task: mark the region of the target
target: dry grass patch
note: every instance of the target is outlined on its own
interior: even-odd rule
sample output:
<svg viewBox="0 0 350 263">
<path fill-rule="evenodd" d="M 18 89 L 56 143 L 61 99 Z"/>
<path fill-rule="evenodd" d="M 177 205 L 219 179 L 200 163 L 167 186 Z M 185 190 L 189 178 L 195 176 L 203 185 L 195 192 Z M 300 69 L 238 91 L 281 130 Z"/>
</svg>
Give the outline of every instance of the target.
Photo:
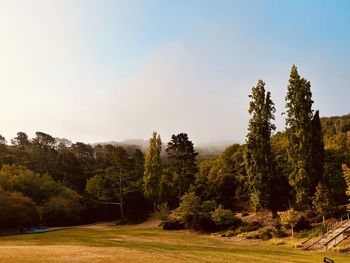
<svg viewBox="0 0 350 263">
<path fill-rule="evenodd" d="M 0 237 L 0 249 L 1 253 L 0 262 L 11 262 L 36 263 L 47 262 L 51 263 L 62 262 L 146 262 L 228 262 L 242 263 L 259 262 L 265 263 L 278 262 L 312 263 L 317 262 L 322 262 L 325 253 L 307 252 L 298 249 L 294 249 L 282 243 L 277 245 L 267 242 L 219 238 L 213 235 L 204 235 L 187 231 L 162 231 L 155 220 L 143 224 L 118 227 L 112 227 L 107 224 L 102 224 L 91 226 L 74 228 L 40 234 Z M 349 263 L 349 256 L 333 252 L 326 255 L 334 259 L 338 263 Z"/>
</svg>

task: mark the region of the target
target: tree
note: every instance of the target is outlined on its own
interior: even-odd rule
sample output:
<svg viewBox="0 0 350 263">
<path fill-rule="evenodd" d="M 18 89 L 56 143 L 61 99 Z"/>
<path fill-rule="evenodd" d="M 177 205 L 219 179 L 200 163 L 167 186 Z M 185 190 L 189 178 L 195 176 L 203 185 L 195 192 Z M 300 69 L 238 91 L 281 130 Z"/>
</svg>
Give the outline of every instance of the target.
<svg viewBox="0 0 350 263">
<path fill-rule="evenodd" d="M 275 125 L 270 122 L 274 119 L 275 108 L 271 98 L 270 92 L 266 92 L 265 87 L 265 83 L 261 80 L 259 80 L 256 87 L 252 87 L 252 93 L 249 97 L 251 98 L 248 111 L 252 115 L 249 124 L 246 142 L 245 162 L 246 166 L 251 200 L 255 209 L 267 208 L 271 209 L 271 190 L 273 178 L 273 157 L 272 155 L 270 139 L 272 131 L 275 130 Z"/>
<path fill-rule="evenodd" d="M 349 211 L 350 209 L 350 168 L 346 165 L 344 163 L 343 168 L 344 178 L 346 182 L 347 188 L 347 189 L 346 193 L 349 198 L 349 203 L 347 207 Z"/>
<path fill-rule="evenodd" d="M 196 166 L 195 161 L 197 154 L 194 149 L 193 143 L 188 139 L 188 135 L 185 133 L 181 133 L 177 135 L 172 135 L 171 140 L 168 144 L 166 149 L 169 165 L 169 169 L 174 175 L 176 183 L 178 190 L 178 199 L 180 200 L 183 194 L 187 192 L 191 183 L 194 181 L 194 177 L 197 170 Z"/>
<path fill-rule="evenodd" d="M 68 224 L 76 223 L 80 218 L 83 208 L 81 204 L 81 196 L 71 189 L 66 188 L 57 195 L 53 196 L 47 200 L 44 205 L 43 210 L 44 223 L 47 223 L 52 225 L 56 225 L 61 223 Z"/>
<path fill-rule="evenodd" d="M 8 162 L 13 162 L 13 156 L 12 156 L 9 148 L 7 144 L 7 141 L 4 136 L 0 135 L 0 167 L 3 164 L 10 163 Z"/>
<path fill-rule="evenodd" d="M 192 192 L 184 194 L 181 198 L 181 201 L 179 207 L 175 210 L 175 214 L 179 221 L 184 224 L 186 228 L 195 228 L 196 222 L 197 221 L 200 214 L 201 201 L 199 197 L 194 194 L 196 193 L 193 192 Z"/>
<path fill-rule="evenodd" d="M 302 207 L 310 204 L 311 197 L 313 196 L 312 187 L 314 179 L 312 178 L 313 174 L 312 165 L 313 160 L 312 157 L 312 134 L 313 136 L 312 127 L 313 112 L 312 107 L 313 102 L 311 98 L 312 96 L 310 82 L 299 76 L 296 66 L 294 64 L 291 70 L 286 99 L 287 116 L 286 121 L 286 130 L 289 142 L 288 155 L 289 162 L 292 170 L 289 176 L 289 182 L 293 189 L 297 206 Z"/>
<path fill-rule="evenodd" d="M 32 207 L 41 212 L 42 216 L 42 223 L 51 225 L 76 223 L 80 218 L 83 207 L 81 203 L 81 196 L 74 191 L 56 182 L 48 175 L 41 175 L 30 170 L 22 166 L 10 165 L 3 165 L 0 171 L 0 188 L 7 192 L 11 196 L 19 197 L 19 195 L 25 196 L 26 200 L 30 200 L 27 208 L 33 211 Z M 17 208 L 20 210 L 13 213 L 24 217 L 27 216 L 25 208 Z M 11 224 L 16 224 L 20 226 L 20 222 L 13 219 Z M 20 213 L 22 209 L 24 213 Z M 20 198 L 20 201 L 25 199 Z M 14 205 L 10 207 L 16 207 Z"/>
<path fill-rule="evenodd" d="M 149 141 L 149 147 L 147 152 L 146 157 L 144 168 L 144 174 L 143 178 L 144 184 L 144 190 L 145 196 L 152 200 L 153 204 L 154 212 L 156 212 L 160 197 L 161 176 L 162 174 L 162 163 L 160 155 L 161 153 L 162 144 L 160 136 L 155 131 Z"/>
<path fill-rule="evenodd" d="M 79 161 L 83 169 L 85 174 L 88 178 L 92 176 L 94 173 L 95 169 L 94 168 L 95 164 L 94 151 L 93 147 L 89 144 L 81 143 L 82 142 L 78 142 L 76 143 L 71 145 L 71 150 L 75 156 Z"/>
<path fill-rule="evenodd" d="M 324 172 L 325 156 L 325 152 L 323 138 L 321 123 L 319 116 L 319 111 L 317 110 L 314 115 L 311 124 L 312 130 L 311 145 L 312 171 L 311 178 L 312 186 L 312 192 L 316 192 L 316 186 L 317 186 L 319 182 L 324 181 Z"/>
<path fill-rule="evenodd" d="M 238 181 L 241 172 L 239 166 L 242 160 L 238 158 L 241 145 L 235 144 L 226 148 L 224 152 L 220 156 L 215 159 L 202 160 L 198 164 L 198 172 L 196 173 L 195 180 L 190 190 L 193 191 L 204 200 L 214 200 L 217 204 L 221 204 L 225 208 L 233 209 L 235 205 L 235 199 L 236 191 L 240 185 Z"/>
<path fill-rule="evenodd" d="M 30 161 L 29 154 L 29 150 L 31 143 L 29 139 L 27 134 L 23 132 L 18 132 L 16 137 L 11 140 L 11 143 L 14 148 L 15 152 L 14 157 L 14 163 L 18 165 L 28 165 L 29 161 Z"/>
<path fill-rule="evenodd" d="M 0 227 L 10 228 L 11 227 L 19 227 L 21 230 L 26 227 L 30 227 L 35 225 L 39 223 L 40 219 L 40 215 L 39 210 L 34 203 L 31 198 L 24 196 L 20 193 L 16 192 L 5 192 L 0 186 Z"/>
<path fill-rule="evenodd" d="M 85 175 L 83 170 L 81 164 L 72 151 L 68 148 L 59 150 L 54 171 L 51 171 L 52 175 L 54 179 L 61 182 L 65 185 L 81 193 L 84 191 L 87 179 L 86 175 Z"/>
<path fill-rule="evenodd" d="M 125 224 L 125 211 L 124 211 L 126 200 L 129 194 L 138 190 L 135 186 L 135 175 L 132 171 L 132 160 L 126 151 L 123 147 L 119 146 L 115 148 L 113 155 L 112 166 L 105 169 L 101 169 L 98 174 L 88 180 L 86 187 L 86 191 L 93 196 L 99 200 L 99 203 L 106 204 L 116 205 L 120 207 L 120 212 L 121 224 Z"/>
<path fill-rule="evenodd" d="M 56 149 L 55 151 L 56 142 L 55 138 L 48 134 L 41 132 L 36 132 L 36 137 L 32 139 L 33 153 L 32 152 L 33 161 L 33 165 L 32 169 L 40 173 L 48 173 L 54 170 L 55 163 L 55 159 L 57 154 Z"/>
<path fill-rule="evenodd" d="M 294 209 L 289 209 L 289 210 L 281 214 L 281 220 L 282 224 L 290 225 L 292 233 L 292 237 L 294 237 L 294 227 L 298 222 L 300 217 L 299 216 L 297 211 L 294 211 Z"/>
<path fill-rule="evenodd" d="M 315 210 L 319 215 L 326 216 L 331 215 L 334 211 L 335 206 L 334 206 L 331 194 L 329 189 L 325 184 L 320 182 L 317 186 L 315 194 L 312 201 L 313 206 Z"/>
</svg>

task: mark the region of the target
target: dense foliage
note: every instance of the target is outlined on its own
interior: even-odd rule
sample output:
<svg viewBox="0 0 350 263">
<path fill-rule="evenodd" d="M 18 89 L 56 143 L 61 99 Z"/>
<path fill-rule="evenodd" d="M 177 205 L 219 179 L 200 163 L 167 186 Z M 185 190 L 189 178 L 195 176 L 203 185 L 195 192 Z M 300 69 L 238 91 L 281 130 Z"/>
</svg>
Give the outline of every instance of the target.
<svg viewBox="0 0 350 263">
<path fill-rule="evenodd" d="M 219 155 L 198 158 L 196 149 L 186 133 L 180 133 L 171 137 L 164 153 L 159 133 L 152 133 L 146 155 L 135 146 L 93 145 L 57 138 L 42 132 L 37 132 L 34 138 L 29 138 L 27 134 L 20 132 L 9 143 L 0 134 L 0 228 L 24 228 L 40 224 L 51 225 L 69 225 L 116 218 L 122 223 L 141 220 L 158 209 L 165 229 L 180 229 L 185 227 L 203 231 L 211 231 L 237 227 L 241 223 L 233 213 L 267 209 L 271 211 L 291 209 L 282 216 L 284 222 L 294 228 L 296 214 L 291 207 L 297 210 L 311 209 L 316 215 L 329 217 L 343 212 L 348 200 L 350 180 L 347 165 L 342 172 L 342 164 L 350 164 L 350 115 L 320 119 L 318 110 L 314 112 L 310 82 L 299 76 L 297 68 L 293 66 L 290 75 L 286 99 L 286 130 L 273 134 L 275 127 L 273 123 L 275 109 L 269 92 L 265 90 L 265 84 L 261 80 L 252 90 L 248 111 L 251 115 L 246 144 L 234 144 L 228 147 Z"/>
</svg>

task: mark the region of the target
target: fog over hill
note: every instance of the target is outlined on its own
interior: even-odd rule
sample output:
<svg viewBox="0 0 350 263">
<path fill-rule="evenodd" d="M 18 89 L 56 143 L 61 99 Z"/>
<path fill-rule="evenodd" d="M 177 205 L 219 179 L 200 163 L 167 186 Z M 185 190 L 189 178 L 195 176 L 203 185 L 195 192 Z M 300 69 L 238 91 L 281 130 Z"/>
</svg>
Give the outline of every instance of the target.
<svg viewBox="0 0 350 263">
<path fill-rule="evenodd" d="M 195 145 L 195 148 L 198 153 L 198 157 L 199 159 L 206 158 L 215 157 L 219 155 L 229 146 L 238 142 L 225 140 L 226 141 L 220 141 L 205 143 L 201 143 L 197 145 Z M 148 140 L 138 139 L 127 139 L 123 141 L 114 141 L 93 143 L 92 146 L 110 144 L 116 146 L 122 146 L 130 149 L 139 148 L 142 152 L 146 152 L 148 148 L 149 142 Z M 168 144 L 163 142 L 163 154 L 165 154 L 165 150 Z"/>
</svg>

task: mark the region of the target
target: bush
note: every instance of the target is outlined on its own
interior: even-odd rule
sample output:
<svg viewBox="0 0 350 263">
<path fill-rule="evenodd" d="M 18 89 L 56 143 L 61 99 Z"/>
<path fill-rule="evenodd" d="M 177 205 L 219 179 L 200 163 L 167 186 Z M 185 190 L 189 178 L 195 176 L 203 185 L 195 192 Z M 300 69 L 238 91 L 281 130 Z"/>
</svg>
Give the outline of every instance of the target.
<svg viewBox="0 0 350 263">
<path fill-rule="evenodd" d="M 49 225 L 59 225 L 63 224 L 67 225 L 77 223 L 81 219 L 80 215 L 83 209 L 83 207 L 80 201 L 81 197 L 74 191 L 67 188 L 59 195 L 52 197 L 45 203 L 44 208 L 44 215 L 45 223 Z"/>
<path fill-rule="evenodd" d="M 169 217 L 170 213 L 169 208 L 167 203 L 161 203 L 163 204 L 159 205 L 159 209 L 158 216 L 159 220 L 161 220 L 163 222 L 167 221 Z"/>
<path fill-rule="evenodd" d="M 272 231 L 274 236 L 277 237 L 286 237 L 287 235 L 282 229 L 282 225 L 278 217 L 276 220 L 275 218 L 273 225 L 273 229 Z"/>
<path fill-rule="evenodd" d="M 237 221 L 237 220 L 232 211 L 227 209 L 224 209 L 222 205 L 220 205 L 212 212 L 211 213 L 211 217 L 215 224 L 223 228 L 227 227 L 232 226 L 235 221 Z"/>
<path fill-rule="evenodd" d="M 0 188 L 0 227 L 18 227 L 20 228 L 31 227 L 38 224 L 40 220 L 40 215 L 35 203 L 29 198 L 24 196 L 20 193 L 15 192 L 11 193 L 7 193 Z"/>
<path fill-rule="evenodd" d="M 287 235 L 284 231 L 280 229 L 281 230 L 274 230 L 272 231 L 274 236 L 279 238 L 284 237 L 288 236 Z"/>
<path fill-rule="evenodd" d="M 169 229 L 178 228 L 177 222 L 180 222 L 182 228 L 184 225 L 185 228 L 208 232 L 221 230 L 229 227 L 234 228 L 240 225 L 242 221 L 235 216 L 231 210 L 225 209 L 220 205 L 216 208 L 216 203 L 213 201 L 207 201 L 201 202 L 200 198 L 193 192 L 185 194 L 181 199 L 181 202 L 178 208 L 176 209 L 170 214 L 168 219 L 164 220 L 165 228 Z"/>
<path fill-rule="evenodd" d="M 301 216 L 300 219 L 299 219 L 294 227 L 295 232 L 296 231 L 299 231 L 307 229 L 311 229 L 312 228 L 308 220 L 303 216 Z"/>
<path fill-rule="evenodd" d="M 261 231 L 259 234 L 260 239 L 265 240 L 263 241 L 271 239 L 273 235 L 272 236 L 272 232 L 271 229 L 268 229 Z"/>
<path fill-rule="evenodd" d="M 253 234 L 245 237 L 248 239 L 261 239 L 265 241 L 271 239 L 273 237 L 272 230 L 270 229 L 267 229 L 263 230 L 255 234 Z"/>
<path fill-rule="evenodd" d="M 249 215 L 249 213 L 245 212 L 243 214 L 242 212 L 242 217 L 250 216 Z"/>
<path fill-rule="evenodd" d="M 179 221 L 187 228 L 194 228 L 196 220 L 199 217 L 200 213 L 200 207 L 201 205 L 200 200 L 198 196 L 196 196 L 194 192 L 193 192 L 185 194 L 181 199 L 181 202 L 179 206 L 174 212 L 174 217 L 176 217 L 178 221 Z"/>
<path fill-rule="evenodd" d="M 309 237 L 307 238 L 314 237 L 315 237 L 321 234 L 322 233 L 326 232 L 325 231 L 324 227 L 322 226 L 323 227 L 318 227 L 310 229 L 301 230 L 298 234 L 297 236 L 300 238 L 304 238 Z"/>
<path fill-rule="evenodd" d="M 169 218 L 169 219 L 163 222 L 162 224 L 162 228 L 165 230 L 181 230 L 185 228 L 184 224 L 181 222 L 173 218 Z"/>
<path fill-rule="evenodd" d="M 225 233 L 221 235 L 223 236 L 221 237 L 231 237 L 236 235 L 236 231 L 230 230 Z"/>
<path fill-rule="evenodd" d="M 256 221 L 253 221 L 253 222 L 246 224 L 248 223 L 244 223 L 240 226 L 238 226 L 234 232 L 236 236 L 237 235 L 243 233 L 252 232 L 257 230 L 262 227 L 262 225 Z"/>
<path fill-rule="evenodd" d="M 213 232 L 221 230 L 221 228 L 215 224 L 215 222 L 210 218 L 202 216 L 200 216 L 196 218 L 196 219 L 193 226 L 193 229 L 196 230 L 204 232 Z"/>
</svg>

